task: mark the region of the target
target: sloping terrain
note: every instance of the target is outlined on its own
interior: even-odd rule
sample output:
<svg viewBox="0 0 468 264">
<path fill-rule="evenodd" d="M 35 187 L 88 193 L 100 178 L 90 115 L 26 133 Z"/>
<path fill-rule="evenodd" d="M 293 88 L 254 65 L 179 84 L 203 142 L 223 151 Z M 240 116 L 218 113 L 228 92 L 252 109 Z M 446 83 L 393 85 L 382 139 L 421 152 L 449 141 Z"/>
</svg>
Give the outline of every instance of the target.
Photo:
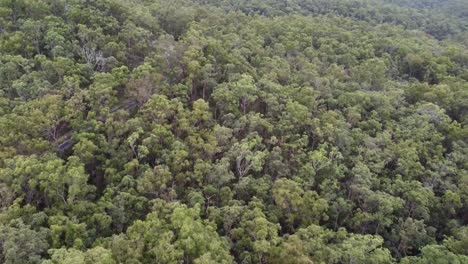
<svg viewBox="0 0 468 264">
<path fill-rule="evenodd" d="M 468 60 L 467 7 L 464 1 L 349 0 L 233 1 L 187 0 L 1 0 L 0 5 L 0 263 L 378 263 L 468 263 Z"/>
</svg>

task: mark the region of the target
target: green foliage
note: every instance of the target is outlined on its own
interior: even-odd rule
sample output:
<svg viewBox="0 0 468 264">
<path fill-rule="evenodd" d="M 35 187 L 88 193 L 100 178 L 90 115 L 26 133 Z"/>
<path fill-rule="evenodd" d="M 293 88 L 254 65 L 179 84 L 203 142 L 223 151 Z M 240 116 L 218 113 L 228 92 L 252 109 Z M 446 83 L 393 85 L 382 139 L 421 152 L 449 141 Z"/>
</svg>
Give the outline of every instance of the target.
<svg viewBox="0 0 468 264">
<path fill-rule="evenodd" d="M 239 1 L 197 0 L 155 1 L 141 0 L 0 0 L 0 263 L 105 263 L 308 263 L 467 263 L 468 250 L 468 61 L 467 6 L 464 0 L 259 0 Z"/>
</svg>

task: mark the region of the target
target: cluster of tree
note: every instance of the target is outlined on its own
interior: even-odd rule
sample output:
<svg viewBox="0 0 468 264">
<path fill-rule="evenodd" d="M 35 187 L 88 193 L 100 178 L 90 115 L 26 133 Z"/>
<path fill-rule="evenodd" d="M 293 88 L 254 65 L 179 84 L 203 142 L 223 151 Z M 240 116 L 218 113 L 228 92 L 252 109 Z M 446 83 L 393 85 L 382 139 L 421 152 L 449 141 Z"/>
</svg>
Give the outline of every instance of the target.
<svg viewBox="0 0 468 264">
<path fill-rule="evenodd" d="M 410 1 L 385 1 L 388 6 L 356 1 L 325 1 L 77 0 L 0 0 L 0 263 L 204 263 L 468 263 L 468 49 L 457 41 L 437 41 L 422 31 L 410 30 L 374 19 L 380 8 L 389 8 L 387 15 L 401 21 L 396 4 L 409 7 Z M 428 5 L 411 7 L 411 11 L 423 17 L 439 8 Z M 363 11 L 362 18 L 342 13 Z M 449 30 L 442 30 L 440 37 L 454 34 Z M 459 23 L 456 30 L 466 30 Z"/>
<path fill-rule="evenodd" d="M 269 0 L 242 0 L 238 1 L 224 0 L 194 0 L 197 2 L 204 4 L 214 5 L 228 11 L 239 11 L 249 14 L 257 14 L 270 16 L 294 14 L 313 15 L 323 15 L 332 14 L 369 22 L 375 24 L 388 23 L 402 26 L 407 29 L 415 29 L 423 31 L 440 40 L 455 37 L 461 34 L 465 34 L 468 29 L 468 3 L 463 0 L 346 0 Z"/>
</svg>

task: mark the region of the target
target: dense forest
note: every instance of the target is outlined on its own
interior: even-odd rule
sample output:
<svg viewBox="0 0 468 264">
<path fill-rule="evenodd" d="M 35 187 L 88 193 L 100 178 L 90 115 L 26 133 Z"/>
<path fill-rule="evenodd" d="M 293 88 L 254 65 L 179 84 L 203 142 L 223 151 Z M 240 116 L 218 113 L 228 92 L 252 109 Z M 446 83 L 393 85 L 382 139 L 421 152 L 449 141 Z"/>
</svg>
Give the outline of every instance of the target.
<svg viewBox="0 0 468 264">
<path fill-rule="evenodd" d="M 0 263 L 10 264 L 227 263 L 275 263 L 282 264 L 343 263 L 468 264 L 468 0 L 59 0 L 0 0 Z"/>
</svg>

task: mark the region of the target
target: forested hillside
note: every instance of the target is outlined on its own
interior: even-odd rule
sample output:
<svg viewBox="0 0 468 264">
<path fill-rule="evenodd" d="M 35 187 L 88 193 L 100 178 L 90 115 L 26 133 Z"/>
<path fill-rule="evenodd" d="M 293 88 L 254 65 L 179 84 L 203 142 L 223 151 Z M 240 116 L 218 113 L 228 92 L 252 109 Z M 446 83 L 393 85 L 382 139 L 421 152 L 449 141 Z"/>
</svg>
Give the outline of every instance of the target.
<svg viewBox="0 0 468 264">
<path fill-rule="evenodd" d="M 468 264 L 468 3 L 463 0 L 219 0 L 0 0 L 0 263 L 12 264 L 223 263 L 302 263 L 403 263 Z"/>
</svg>

